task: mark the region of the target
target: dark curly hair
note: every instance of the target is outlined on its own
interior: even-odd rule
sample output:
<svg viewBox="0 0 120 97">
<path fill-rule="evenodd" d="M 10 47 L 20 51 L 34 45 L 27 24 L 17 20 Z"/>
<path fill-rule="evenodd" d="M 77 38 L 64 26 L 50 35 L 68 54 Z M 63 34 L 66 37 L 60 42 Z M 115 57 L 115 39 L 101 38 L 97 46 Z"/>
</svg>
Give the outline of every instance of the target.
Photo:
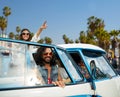
<svg viewBox="0 0 120 97">
<path fill-rule="evenodd" d="M 28 31 L 30 36 L 29 36 L 28 40 L 25 41 L 30 41 L 32 38 L 31 31 L 30 33 L 29 29 L 25 28 L 21 30 L 21 33 L 19 37 L 20 40 L 24 40 L 22 36 L 23 31 Z"/>
<path fill-rule="evenodd" d="M 41 47 L 37 49 L 37 51 L 33 56 L 37 65 L 43 66 L 44 65 L 43 62 L 43 58 L 42 58 L 44 51 L 49 47 Z M 50 63 L 51 66 L 56 65 L 55 57 L 53 53 L 52 58 L 52 59 Z M 50 49 L 51 49 L 51 48 L 50 47 Z"/>
</svg>

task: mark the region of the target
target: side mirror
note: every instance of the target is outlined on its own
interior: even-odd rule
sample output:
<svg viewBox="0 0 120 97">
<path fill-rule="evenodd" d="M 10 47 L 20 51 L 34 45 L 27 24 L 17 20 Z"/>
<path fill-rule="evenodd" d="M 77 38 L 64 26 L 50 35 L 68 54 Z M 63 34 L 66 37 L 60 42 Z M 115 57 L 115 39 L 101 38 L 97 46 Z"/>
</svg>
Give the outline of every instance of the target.
<svg viewBox="0 0 120 97">
<path fill-rule="evenodd" d="M 95 61 L 93 60 L 91 60 L 90 65 L 90 67 L 92 75 L 96 74 L 95 73 L 96 67 Z"/>
<path fill-rule="evenodd" d="M 94 79 L 99 79 L 107 77 L 106 76 L 106 74 L 105 74 L 101 71 L 99 67 L 96 67 L 95 61 L 93 59 L 90 63 L 91 73 Z"/>
</svg>

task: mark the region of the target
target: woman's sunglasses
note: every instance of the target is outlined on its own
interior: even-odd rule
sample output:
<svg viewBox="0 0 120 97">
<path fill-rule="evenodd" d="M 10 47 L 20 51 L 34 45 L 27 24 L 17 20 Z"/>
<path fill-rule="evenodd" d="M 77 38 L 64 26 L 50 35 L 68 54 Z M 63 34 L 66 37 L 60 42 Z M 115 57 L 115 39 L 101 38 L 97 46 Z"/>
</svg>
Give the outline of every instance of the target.
<svg viewBox="0 0 120 97">
<path fill-rule="evenodd" d="M 22 33 L 22 35 L 30 35 L 30 33 Z"/>
</svg>

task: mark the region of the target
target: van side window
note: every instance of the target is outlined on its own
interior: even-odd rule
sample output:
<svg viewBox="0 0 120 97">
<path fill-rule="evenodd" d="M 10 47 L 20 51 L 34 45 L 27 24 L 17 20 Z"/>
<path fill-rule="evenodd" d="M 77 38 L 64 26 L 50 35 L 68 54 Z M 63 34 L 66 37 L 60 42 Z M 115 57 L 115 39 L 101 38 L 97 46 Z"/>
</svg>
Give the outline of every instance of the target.
<svg viewBox="0 0 120 97">
<path fill-rule="evenodd" d="M 24 69 L 25 65 L 25 44 L 22 48 L 21 50 L 18 46 L 20 45 L 16 43 L 15 43 L 0 41 L 0 88 L 14 87 L 18 87 L 26 85 L 25 84 L 24 82 L 25 78 L 24 80 L 25 67 Z"/>
<path fill-rule="evenodd" d="M 59 73 L 62 78 L 66 84 L 71 83 L 71 80 L 67 72 L 66 71 L 66 70 L 62 63 L 59 59 L 56 59 L 56 61 L 58 68 Z"/>
<path fill-rule="evenodd" d="M 70 83 L 71 81 L 67 73 L 65 68 L 64 67 L 64 66 L 61 61 L 59 57 L 53 48 L 43 47 L 39 47 L 36 52 L 36 53 L 33 54 L 34 59 L 36 63 L 38 70 L 41 74 L 45 82 L 45 84 L 49 84 L 47 79 L 50 78 L 52 82 L 53 81 L 59 81 L 61 79 L 66 83 Z"/>
<path fill-rule="evenodd" d="M 81 56 L 80 56 L 78 52 L 69 52 L 73 59 L 76 63 L 79 70 L 88 81 L 90 78 L 90 76 L 87 69 L 86 65 L 85 65 L 83 60 Z"/>
</svg>

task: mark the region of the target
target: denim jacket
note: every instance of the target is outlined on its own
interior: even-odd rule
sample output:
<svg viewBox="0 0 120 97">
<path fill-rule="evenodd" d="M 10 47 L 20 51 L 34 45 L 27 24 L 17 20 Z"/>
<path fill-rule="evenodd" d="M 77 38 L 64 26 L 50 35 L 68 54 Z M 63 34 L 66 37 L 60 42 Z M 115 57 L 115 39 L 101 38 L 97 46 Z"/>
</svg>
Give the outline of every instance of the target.
<svg viewBox="0 0 120 97">
<path fill-rule="evenodd" d="M 38 66 L 38 70 L 39 70 L 46 84 L 48 83 L 48 71 L 44 66 L 40 67 L 42 66 Z M 58 67 L 56 66 L 52 66 L 51 69 L 51 80 L 53 81 L 57 81 L 58 79 Z"/>
</svg>

